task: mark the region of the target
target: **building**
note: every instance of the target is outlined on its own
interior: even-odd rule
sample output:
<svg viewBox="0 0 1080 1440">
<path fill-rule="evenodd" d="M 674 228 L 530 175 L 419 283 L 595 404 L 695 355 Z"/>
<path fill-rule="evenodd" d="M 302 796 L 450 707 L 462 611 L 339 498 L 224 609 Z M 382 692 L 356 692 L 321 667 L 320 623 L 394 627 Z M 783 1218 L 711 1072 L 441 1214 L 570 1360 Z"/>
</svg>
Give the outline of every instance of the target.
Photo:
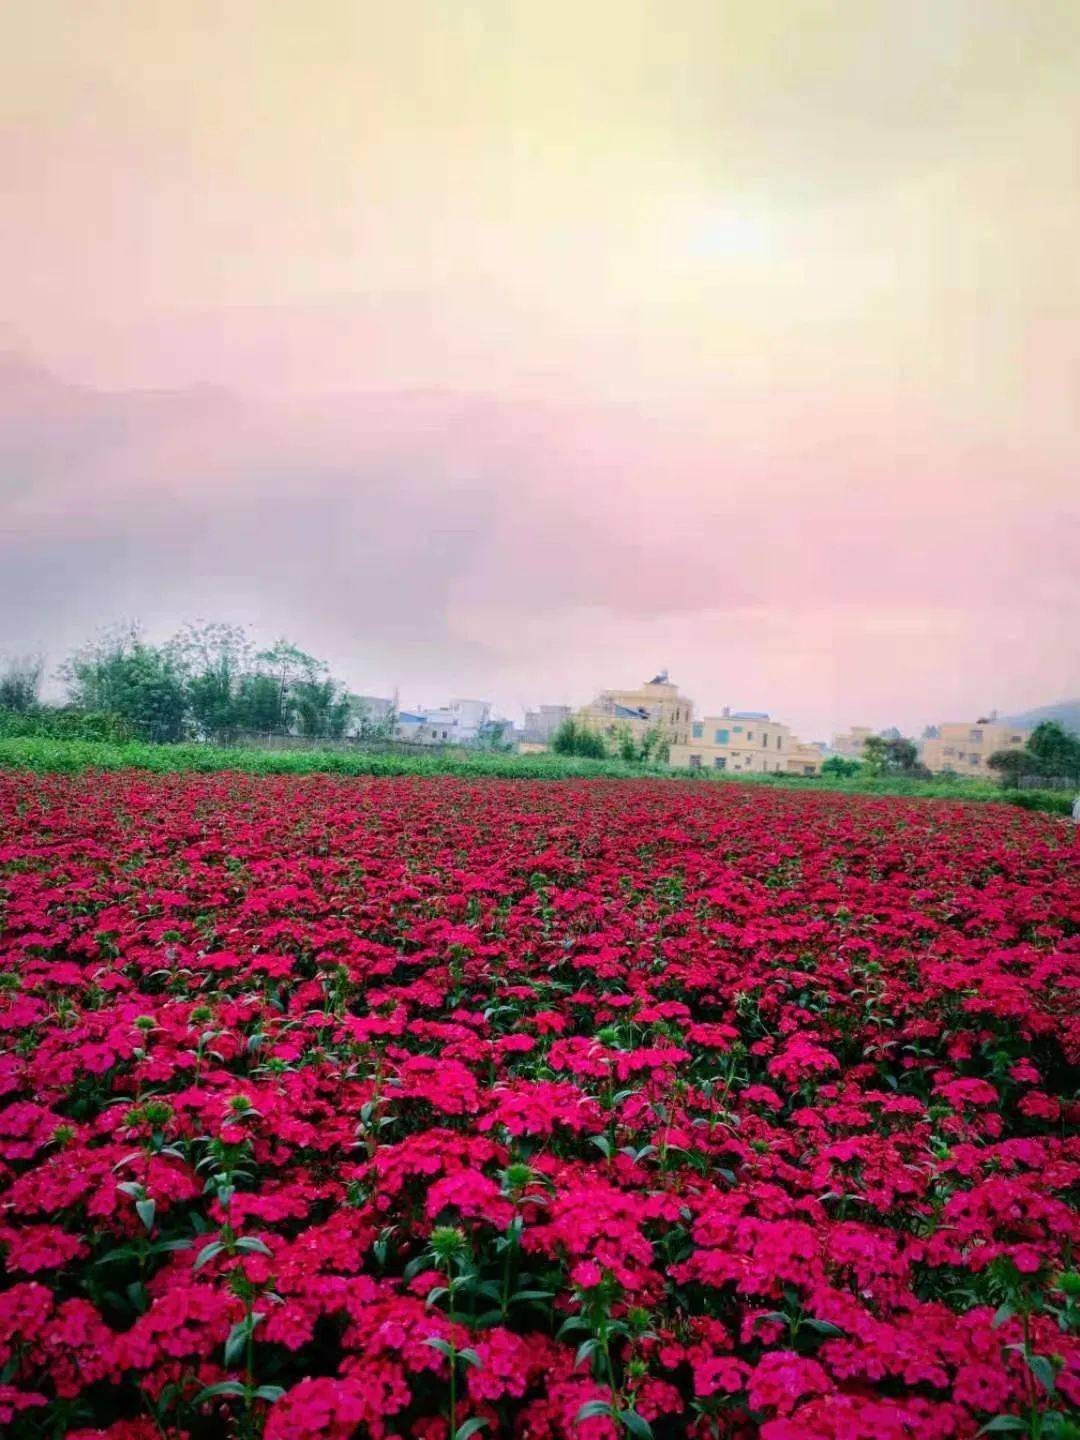
<svg viewBox="0 0 1080 1440">
<path fill-rule="evenodd" d="M 396 700 L 391 698 L 350 694 L 349 698 L 350 712 L 347 733 L 350 737 L 360 739 L 389 739 L 393 733 L 396 719 Z"/>
<path fill-rule="evenodd" d="M 491 702 L 463 699 L 453 699 L 447 706 L 399 712 L 395 729 L 395 738 L 413 743 L 433 745 L 469 744 L 490 736 L 492 729 Z"/>
<path fill-rule="evenodd" d="M 636 741 L 641 741 L 652 731 L 659 731 L 664 741 L 672 745 L 684 744 L 689 740 L 693 702 L 681 694 L 669 678 L 665 670 L 652 679 L 636 688 L 624 690 L 611 689 L 602 691 L 591 703 L 578 711 L 575 718 L 579 723 L 611 740 L 627 730 Z"/>
<path fill-rule="evenodd" d="M 870 727 L 860 726 L 852 726 L 848 732 L 834 735 L 831 744 L 831 751 L 835 754 L 845 758 L 862 760 L 864 756 L 864 749 L 866 741 L 874 736 L 875 732 Z"/>
<path fill-rule="evenodd" d="M 1030 731 L 991 719 L 972 722 L 947 722 L 936 726 L 937 735 L 922 742 L 922 761 L 932 772 L 970 776 L 992 776 L 987 763 L 991 755 L 998 751 L 1024 748 Z"/>
<path fill-rule="evenodd" d="M 535 710 L 526 710 L 524 723 L 519 736 L 519 742 L 522 747 L 528 747 L 530 751 L 546 748 L 555 734 L 566 720 L 572 715 L 572 707 L 565 705 L 542 704 Z"/>
<path fill-rule="evenodd" d="M 819 748 L 800 741 L 786 724 L 774 720 L 765 712 L 733 712 L 726 708 L 720 716 L 706 717 L 691 723 L 691 733 L 687 742 L 672 746 L 668 762 L 675 768 L 706 769 L 736 773 L 770 773 L 812 775 L 820 773 L 823 757 Z"/>
</svg>

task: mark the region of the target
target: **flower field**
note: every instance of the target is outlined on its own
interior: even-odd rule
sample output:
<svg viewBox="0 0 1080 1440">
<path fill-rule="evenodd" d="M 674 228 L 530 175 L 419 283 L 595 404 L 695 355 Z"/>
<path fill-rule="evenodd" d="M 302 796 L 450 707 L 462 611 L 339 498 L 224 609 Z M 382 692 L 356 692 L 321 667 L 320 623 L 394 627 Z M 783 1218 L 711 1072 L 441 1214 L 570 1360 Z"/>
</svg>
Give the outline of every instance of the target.
<svg viewBox="0 0 1080 1440">
<path fill-rule="evenodd" d="M 767 1440 L 925 1440 L 1001 1433 L 1055 1439 L 1080 1434 L 1079 1107 L 1080 890 L 1074 838 L 1066 822 L 1003 807 L 664 782 L 117 774 L 0 775 L 0 1428 L 4 1437 L 464 1440 L 470 1437 L 763 1437 Z"/>
</svg>

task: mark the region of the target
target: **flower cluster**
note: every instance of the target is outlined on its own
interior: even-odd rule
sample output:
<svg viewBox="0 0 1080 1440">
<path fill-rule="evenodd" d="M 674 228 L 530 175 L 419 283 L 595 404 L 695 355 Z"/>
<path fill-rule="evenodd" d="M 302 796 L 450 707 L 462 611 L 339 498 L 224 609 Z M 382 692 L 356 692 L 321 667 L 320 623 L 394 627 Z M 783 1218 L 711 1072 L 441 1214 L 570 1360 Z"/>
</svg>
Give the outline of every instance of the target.
<svg viewBox="0 0 1080 1440">
<path fill-rule="evenodd" d="M 526 782 L 120 775 L 0 777 L 0 1429 L 15 1440 L 228 1440 L 464 1440 L 475 1434 L 526 1439 L 964 1440 L 983 1431 L 1067 1440 L 1080 1402 L 1079 1275 L 1080 892 L 1075 841 L 1064 823 L 1010 808 L 661 782 Z"/>
</svg>

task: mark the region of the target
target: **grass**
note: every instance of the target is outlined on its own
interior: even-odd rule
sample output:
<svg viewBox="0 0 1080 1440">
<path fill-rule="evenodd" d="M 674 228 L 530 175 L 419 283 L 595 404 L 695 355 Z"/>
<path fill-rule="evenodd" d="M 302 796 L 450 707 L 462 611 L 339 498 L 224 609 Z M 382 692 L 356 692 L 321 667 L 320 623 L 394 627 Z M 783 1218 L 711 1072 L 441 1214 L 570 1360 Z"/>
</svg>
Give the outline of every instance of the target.
<svg viewBox="0 0 1080 1440">
<path fill-rule="evenodd" d="M 1066 815 L 1071 812 L 1072 798 L 1068 793 L 1045 791 L 1006 791 L 990 783 L 961 779 L 906 780 L 901 777 L 806 777 L 775 775 L 728 776 L 612 760 L 602 761 L 548 754 L 518 755 L 493 752 L 420 755 L 327 751 L 274 751 L 251 748 L 221 748 L 200 744 L 160 745 L 150 743 L 67 740 L 38 737 L 0 737 L 0 769 L 53 773 L 131 769 L 162 773 L 235 771 L 257 774 L 329 774 L 362 776 L 441 775 L 527 779 L 628 778 L 649 777 L 696 783 L 750 784 L 871 795 L 1014 803 L 1025 808 Z"/>
</svg>

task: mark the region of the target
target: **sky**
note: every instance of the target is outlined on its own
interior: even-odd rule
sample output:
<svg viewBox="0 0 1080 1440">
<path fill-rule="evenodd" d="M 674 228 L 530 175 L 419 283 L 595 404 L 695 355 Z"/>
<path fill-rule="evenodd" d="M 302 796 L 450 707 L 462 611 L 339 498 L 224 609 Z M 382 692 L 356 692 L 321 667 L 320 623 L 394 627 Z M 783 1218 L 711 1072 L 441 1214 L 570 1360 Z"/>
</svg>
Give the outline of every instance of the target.
<svg viewBox="0 0 1080 1440">
<path fill-rule="evenodd" d="M 319 653 L 357 690 L 420 705 L 479 695 L 512 715 L 539 703 L 585 703 L 600 687 L 634 685 L 664 666 L 702 711 L 764 708 L 813 739 L 857 723 L 905 728 L 1041 704 L 1080 694 L 1080 6 L 1069 0 L 425 0 L 228 0 L 38 0 L 0 12 L 0 653 L 43 652 L 51 668 L 101 624 L 135 618 L 160 639 L 186 619 L 228 619 Z"/>
</svg>

